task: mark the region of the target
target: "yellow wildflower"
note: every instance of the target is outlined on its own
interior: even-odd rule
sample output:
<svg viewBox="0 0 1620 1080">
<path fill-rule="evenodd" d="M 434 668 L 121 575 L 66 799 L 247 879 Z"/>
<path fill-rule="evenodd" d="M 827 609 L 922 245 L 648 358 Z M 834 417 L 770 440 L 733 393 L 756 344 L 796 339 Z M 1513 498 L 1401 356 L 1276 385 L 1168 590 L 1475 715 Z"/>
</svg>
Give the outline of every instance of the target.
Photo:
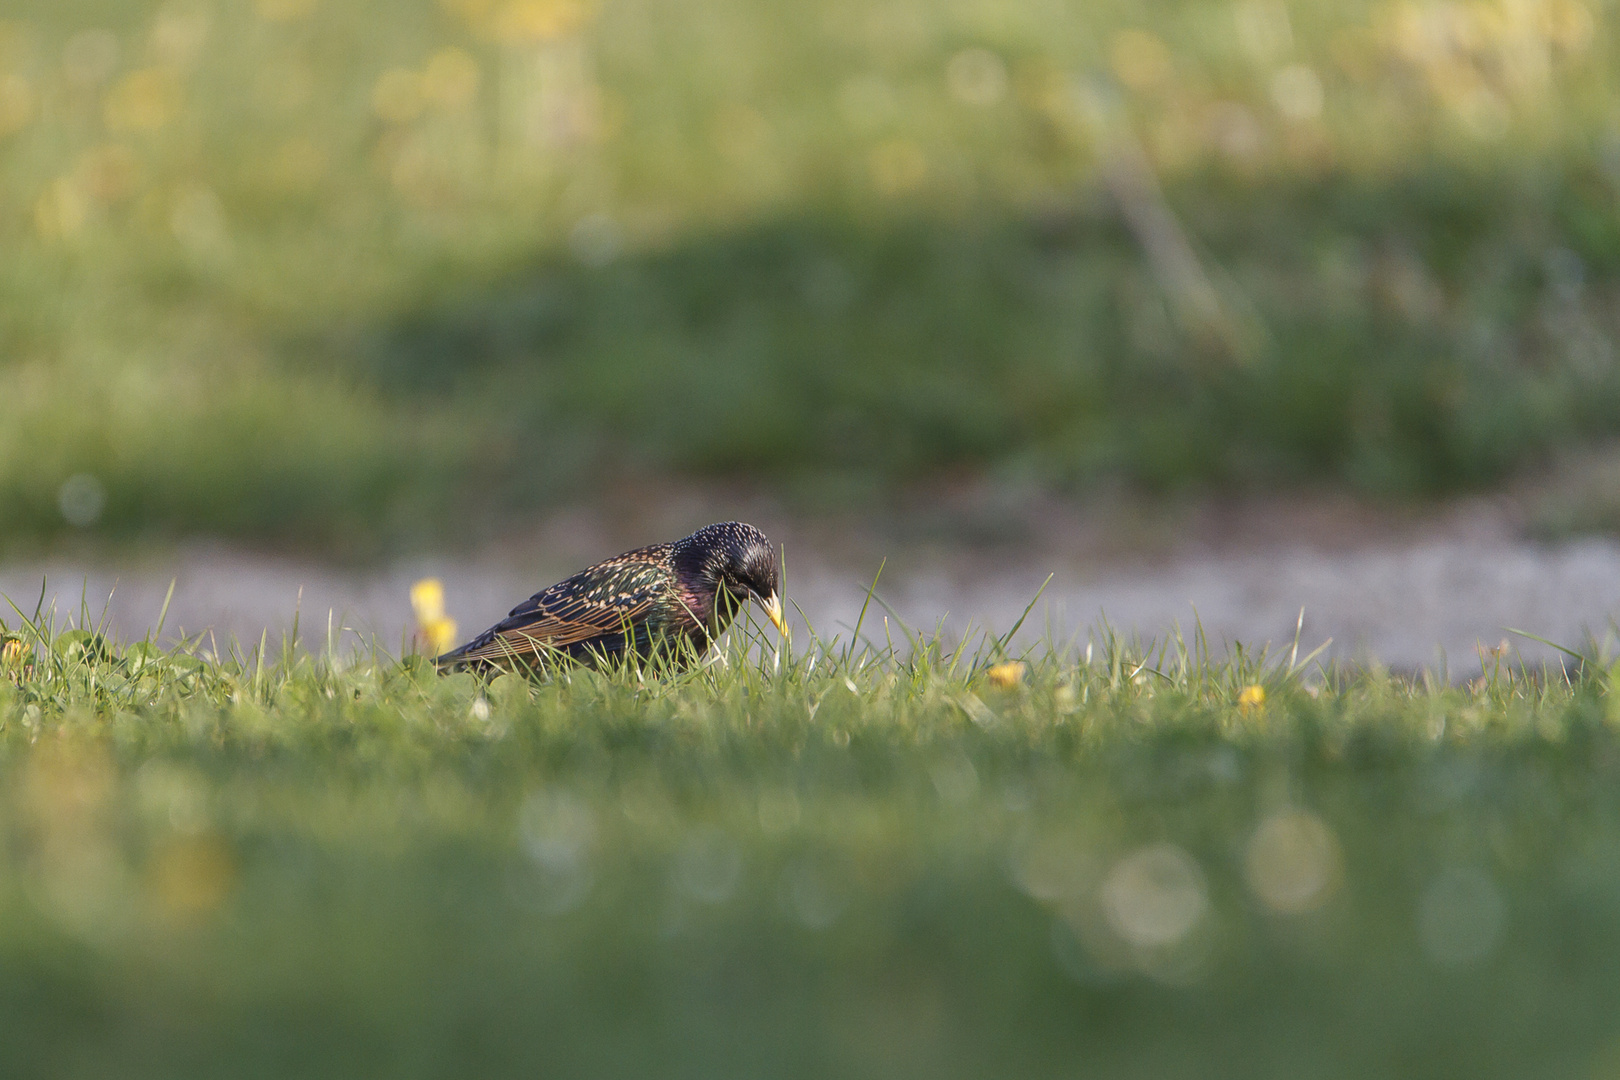
<svg viewBox="0 0 1620 1080">
<path fill-rule="evenodd" d="M 993 665 L 987 669 L 986 675 L 991 684 L 1001 689 L 1011 689 L 1019 686 L 1022 682 L 1027 669 L 1023 662 L 1014 660 L 1000 663 Z"/>
<path fill-rule="evenodd" d="M 1253 711 L 1262 707 L 1267 699 L 1264 687 L 1256 683 L 1243 687 L 1238 696 L 1238 707 L 1245 712 Z"/>
<path fill-rule="evenodd" d="M 418 581 L 411 587 L 410 598 L 417 625 L 417 639 L 422 648 L 430 655 L 436 656 L 449 650 L 455 643 L 457 635 L 457 623 L 445 614 L 444 603 L 444 590 L 441 582 L 435 578 L 427 578 Z"/>
</svg>

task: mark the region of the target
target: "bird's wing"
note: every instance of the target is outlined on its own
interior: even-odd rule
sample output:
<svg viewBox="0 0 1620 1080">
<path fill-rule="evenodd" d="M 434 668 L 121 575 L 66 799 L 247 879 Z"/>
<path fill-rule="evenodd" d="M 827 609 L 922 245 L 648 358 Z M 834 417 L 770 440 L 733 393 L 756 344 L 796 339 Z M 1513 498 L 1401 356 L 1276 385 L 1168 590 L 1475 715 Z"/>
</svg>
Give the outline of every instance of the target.
<svg viewBox="0 0 1620 1080">
<path fill-rule="evenodd" d="M 643 552 L 633 552 L 595 566 L 539 592 L 513 609 L 506 618 L 461 648 L 438 658 L 441 664 L 534 657 L 549 649 L 562 649 L 623 632 L 647 619 L 658 596 L 657 563 L 648 561 Z"/>
</svg>

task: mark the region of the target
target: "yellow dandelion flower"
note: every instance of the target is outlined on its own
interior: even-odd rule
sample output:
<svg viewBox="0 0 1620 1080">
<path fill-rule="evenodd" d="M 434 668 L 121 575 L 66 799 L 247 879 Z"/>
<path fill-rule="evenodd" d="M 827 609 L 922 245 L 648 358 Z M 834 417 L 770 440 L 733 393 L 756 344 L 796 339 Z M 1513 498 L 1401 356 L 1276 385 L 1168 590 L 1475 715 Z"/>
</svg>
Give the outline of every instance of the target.
<svg viewBox="0 0 1620 1080">
<path fill-rule="evenodd" d="M 1247 712 L 1259 709 L 1265 704 L 1266 694 L 1262 685 L 1252 684 L 1243 688 L 1238 695 L 1238 706 L 1242 711 Z"/>
<path fill-rule="evenodd" d="M 424 578 L 412 585 L 410 592 L 410 601 L 418 623 L 444 618 L 444 590 L 441 580 L 434 578 Z"/>
<path fill-rule="evenodd" d="M 991 684 L 1000 689 L 1011 689 L 1019 686 L 1022 682 L 1026 673 L 1027 667 L 1023 662 L 1014 660 L 995 664 L 987 669 L 986 675 Z"/>
<path fill-rule="evenodd" d="M 410 591 L 410 599 L 417 625 L 417 639 L 421 647 L 430 655 L 436 656 L 449 650 L 455 643 L 457 632 L 457 622 L 445 615 L 443 585 L 437 578 L 425 578 L 414 583 Z"/>
<path fill-rule="evenodd" d="M 448 651 L 456 644 L 458 626 L 454 619 L 442 618 L 424 623 L 419 625 L 419 637 L 425 650 L 429 655 L 437 656 Z"/>
</svg>

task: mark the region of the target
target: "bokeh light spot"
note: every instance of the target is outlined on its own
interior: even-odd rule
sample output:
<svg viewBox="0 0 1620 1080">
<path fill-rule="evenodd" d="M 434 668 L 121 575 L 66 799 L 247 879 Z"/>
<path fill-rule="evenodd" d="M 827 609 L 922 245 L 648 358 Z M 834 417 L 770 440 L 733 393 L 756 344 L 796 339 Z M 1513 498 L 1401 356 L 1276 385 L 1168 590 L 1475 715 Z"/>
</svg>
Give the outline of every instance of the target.
<svg viewBox="0 0 1620 1080">
<path fill-rule="evenodd" d="M 1202 871 L 1192 857 L 1176 845 L 1166 842 L 1144 847 L 1125 857 L 1111 870 L 1102 887 L 1100 896 L 1109 926 L 1125 941 L 1139 948 L 1154 949 L 1172 946 L 1182 939 L 1203 919 L 1208 907 L 1207 889 Z"/>
<path fill-rule="evenodd" d="M 1342 862 L 1337 840 L 1325 824 L 1316 816 L 1304 811 L 1285 811 L 1266 818 L 1251 836 L 1245 852 L 1244 867 L 1246 880 L 1254 893 L 1269 909 L 1282 914 L 1297 914 L 1318 908 L 1331 896 L 1341 878 Z"/>
<path fill-rule="evenodd" d="M 58 493 L 58 507 L 64 519 L 71 525 L 81 528 L 92 526 L 101 518 L 106 503 L 106 492 L 104 486 L 95 476 L 87 473 L 73 475 L 63 483 Z"/>
</svg>

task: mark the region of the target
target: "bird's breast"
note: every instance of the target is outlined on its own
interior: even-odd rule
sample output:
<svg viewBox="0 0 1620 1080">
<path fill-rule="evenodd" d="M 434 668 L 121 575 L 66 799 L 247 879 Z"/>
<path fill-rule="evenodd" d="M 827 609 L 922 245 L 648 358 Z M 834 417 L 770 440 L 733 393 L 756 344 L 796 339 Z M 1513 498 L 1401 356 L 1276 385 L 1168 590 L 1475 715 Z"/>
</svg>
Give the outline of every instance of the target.
<svg viewBox="0 0 1620 1080">
<path fill-rule="evenodd" d="M 690 631 L 709 627 L 713 620 L 715 607 L 715 592 L 683 583 L 676 590 L 679 601 L 674 620 Z"/>
</svg>

